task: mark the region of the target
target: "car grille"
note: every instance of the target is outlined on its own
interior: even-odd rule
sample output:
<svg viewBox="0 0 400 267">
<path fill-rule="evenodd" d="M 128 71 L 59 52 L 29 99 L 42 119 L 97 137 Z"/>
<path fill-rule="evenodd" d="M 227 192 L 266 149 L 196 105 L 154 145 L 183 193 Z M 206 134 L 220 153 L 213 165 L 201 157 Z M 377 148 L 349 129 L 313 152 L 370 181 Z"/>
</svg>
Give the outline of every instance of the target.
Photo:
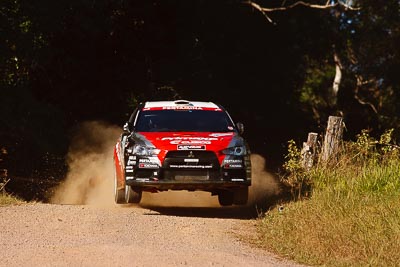
<svg viewBox="0 0 400 267">
<path fill-rule="evenodd" d="M 163 170 L 162 177 L 167 180 L 186 181 L 211 180 L 219 179 L 220 175 L 220 168 L 218 159 L 215 153 L 210 151 L 195 151 L 191 150 L 189 151 L 172 151 L 168 152 L 165 158 L 162 168 Z"/>
</svg>

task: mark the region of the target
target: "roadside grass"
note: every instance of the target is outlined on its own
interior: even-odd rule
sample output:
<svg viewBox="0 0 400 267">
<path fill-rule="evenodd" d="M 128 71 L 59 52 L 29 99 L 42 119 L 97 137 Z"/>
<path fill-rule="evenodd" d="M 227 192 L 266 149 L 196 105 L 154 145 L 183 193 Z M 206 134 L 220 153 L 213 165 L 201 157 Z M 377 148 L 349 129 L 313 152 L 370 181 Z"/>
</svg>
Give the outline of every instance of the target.
<svg viewBox="0 0 400 267">
<path fill-rule="evenodd" d="M 24 201 L 15 196 L 11 195 L 7 193 L 4 193 L 0 192 L 0 206 L 3 205 L 20 204 L 24 202 Z"/>
<path fill-rule="evenodd" d="M 3 171 L 1 174 L 2 174 L 0 178 L 0 205 L 5 205 L 21 203 L 23 201 L 18 198 L 19 197 L 13 196 L 13 195 L 6 192 L 5 187 L 9 180 L 5 179 L 8 177 L 4 175 L 4 170 L 0 170 Z M 6 172 L 5 172 L 6 175 L 8 173 Z M 0 160 L 1 162 L 1 158 Z"/>
<path fill-rule="evenodd" d="M 281 179 L 292 185 L 293 199 L 267 212 L 258 222 L 258 229 L 260 236 L 257 244 L 275 252 L 280 255 L 300 263 L 315 266 L 399 266 L 400 260 L 400 150 L 398 146 L 390 144 L 391 131 L 386 132 L 379 140 L 375 140 L 369 136 L 367 132 L 363 131 L 355 142 L 345 142 L 341 151 L 336 160 L 327 164 L 318 164 L 308 172 L 299 168 L 299 154 L 292 145 L 286 166 L 291 172 Z M 308 187 L 312 190 L 301 190 Z"/>
</svg>

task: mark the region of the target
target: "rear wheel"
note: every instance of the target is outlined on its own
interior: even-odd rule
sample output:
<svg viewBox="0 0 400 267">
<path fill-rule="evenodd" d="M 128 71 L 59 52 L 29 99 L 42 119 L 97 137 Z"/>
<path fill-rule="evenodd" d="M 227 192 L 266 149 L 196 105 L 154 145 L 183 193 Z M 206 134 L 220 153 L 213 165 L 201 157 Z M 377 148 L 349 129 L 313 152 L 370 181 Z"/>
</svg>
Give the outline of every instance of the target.
<svg viewBox="0 0 400 267">
<path fill-rule="evenodd" d="M 138 203 L 141 201 L 142 195 L 142 191 L 138 190 L 133 190 L 131 186 L 126 185 L 125 188 L 125 197 L 126 203 Z"/>
<path fill-rule="evenodd" d="M 233 204 L 234 200 L 234 193 L 230 191 L 224 190 L 223 190 L 218 193 L 218 200 L 220 205 L 223 206 L 229 206 Z"/>
<path fill-rule="evenodd" d="M 125 198 L 125 194 L 124 189 L 118 189 L 117 181 L 117 177 L 116 172 L 115 170 L 114 179 L 114 191 L 115 201 L 117 204 L 121 204 L 126 203 Z"/>
<path fill-rule="evenodd" d="M 247 204 L 249 192 L 248 187 L 243 187 L 245 188 L 240 188 L 235 190 L 234 195 L 234 199 L 233 204 L 240 205 L 245 205 Z"/>
</svg>

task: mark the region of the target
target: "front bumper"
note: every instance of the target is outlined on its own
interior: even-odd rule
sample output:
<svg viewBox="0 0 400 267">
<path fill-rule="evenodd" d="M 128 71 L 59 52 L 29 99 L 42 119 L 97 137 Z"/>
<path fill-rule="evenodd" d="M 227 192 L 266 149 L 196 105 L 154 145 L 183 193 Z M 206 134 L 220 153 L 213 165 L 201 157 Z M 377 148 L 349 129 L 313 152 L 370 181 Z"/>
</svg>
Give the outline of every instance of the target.
<svg viewBox="0 0 400 267">
<path fill-rule="evenodd" d="M 126 185 L 134 187 L 139 190 L 148 191 L 183 190 L 196 191 L 194 190 L 213 191 L 223 189 L 230 189 L 243 187 L 247 187 L 251 185 L 251 165 L 249 157 L 226 157 L 221 166 L 215 153 L 211 151 L 172 151 L 167 154 L 162 164 L 157 157 L 130 156 L 125 170 Z"/>
<path fill-rule="evenodd" d="M 155 191 L 178 190 L 183 190 L 194 191 L 198 190 L 205 191 L 210 191 L 231 189 L 243 187 L 247 187 L 251 185 L 251 180 L 245 179 L 241 181 L 211 180 L 206 181 L 200 180 L 184 180 L 180 181 L 172 180 L 158 180 L 158 181 L 147 179 L 142 179 L 138 180 L 127 180 L 126 183 L 128 185 L 144 191 Z"/>
</svg>

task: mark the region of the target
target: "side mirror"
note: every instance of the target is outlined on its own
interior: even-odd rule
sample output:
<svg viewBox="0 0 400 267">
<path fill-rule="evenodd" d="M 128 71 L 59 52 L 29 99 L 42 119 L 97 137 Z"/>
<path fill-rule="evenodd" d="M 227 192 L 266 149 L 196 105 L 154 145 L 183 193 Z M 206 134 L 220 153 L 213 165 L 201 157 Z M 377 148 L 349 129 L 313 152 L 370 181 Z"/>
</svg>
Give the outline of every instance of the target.
<svg viewBox="0 0 400 267">
<path fill-rule="evenodd" d="M 244 124 L 240 122 L 237 122 L 236 125 L 237 129 L 238 129 L 240 134 L 243 134 L 244 130 Z"/>
<path fill-rule="evenodd" d="M 129 127 L 129 126 L 128 122 L 126 122 L 123 127 L 123 131 L 129 133 L 130 132 Z"/>
</svg>

